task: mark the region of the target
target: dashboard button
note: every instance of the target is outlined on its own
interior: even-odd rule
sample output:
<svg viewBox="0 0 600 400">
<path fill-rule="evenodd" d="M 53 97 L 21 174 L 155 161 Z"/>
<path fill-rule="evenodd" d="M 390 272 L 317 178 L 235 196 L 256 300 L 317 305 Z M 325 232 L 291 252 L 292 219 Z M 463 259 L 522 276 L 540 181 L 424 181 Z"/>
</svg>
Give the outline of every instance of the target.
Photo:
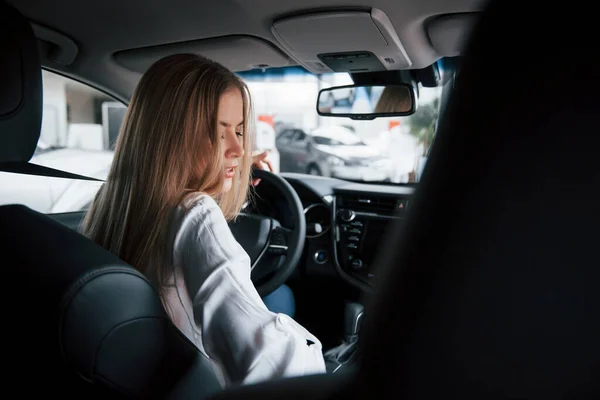
<svg viewBox="0 0 600 400">
<path fill-rule="evenodd" d="M 363 266 L 364 265 L 361 259 L 355 258 L 354 260 L 353 258 L 351 265 L 354 270 L 360 270 Z"/>
<path fill-rule="evenodd" d="M 274 231 L 272 234 L 271 238 L 270 243 L 274 245 L 281 245 L 285 246 L 286 244 L 286 242 L 284 234 L 282 232 Z"/>
<path fill-rule="evenodd" d="M 328 252 L 324 250 L 317 250 L 313 256 L 313 260 L 317 263 L 319 264 L 323 264 L 327 262 L 328 260 Z"/>
</svg>

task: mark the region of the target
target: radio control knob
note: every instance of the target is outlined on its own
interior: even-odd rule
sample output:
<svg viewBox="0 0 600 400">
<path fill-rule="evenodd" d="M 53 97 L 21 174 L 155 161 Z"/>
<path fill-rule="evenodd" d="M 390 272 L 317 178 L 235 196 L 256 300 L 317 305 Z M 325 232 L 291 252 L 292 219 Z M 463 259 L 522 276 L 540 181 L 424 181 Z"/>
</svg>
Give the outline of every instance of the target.
<svg viewBox="0 0 600 400">
<path fill-rule="evenodd" d="M 350 222 L 354 219 L 356 215 L 355 215 L 354 211 L 353 211 L 349 209 L 341 209 L 338 214 L 341 219 L 345 222 Z"/>
<path fill-rule="evenodd" d="M 354 270 L 358 270 L 362 268 L 363 267 L 363 263 L 361 259 L 356 258 L 352 260 L 351 265 Z"/>
</svg>

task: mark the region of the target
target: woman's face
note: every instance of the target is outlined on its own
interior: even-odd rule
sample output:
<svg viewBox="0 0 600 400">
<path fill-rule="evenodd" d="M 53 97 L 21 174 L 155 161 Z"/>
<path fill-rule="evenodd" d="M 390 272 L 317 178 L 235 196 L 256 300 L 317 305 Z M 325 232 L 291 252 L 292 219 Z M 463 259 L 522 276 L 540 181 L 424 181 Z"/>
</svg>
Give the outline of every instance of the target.
<svg viewBox="0 0 600 400">
<path fill-rule="evenodd" d="M 240 91 L 236 88 L 232 88 L 225 92 L 221 97 L 219 101 L 217 124 L 218 133 L 223 141 L 224 160 L 224 168 L 223 173 L 225 178 L 222 193 L 226 193 L 231 189 L 233 178 L 237 172 L 236 170 L 239 165 L 239 159 L 244 156 L 243 141 L 243 134 L 242 130 L 244 121 L 243 106 L 243 100 Z"/>
</svg>

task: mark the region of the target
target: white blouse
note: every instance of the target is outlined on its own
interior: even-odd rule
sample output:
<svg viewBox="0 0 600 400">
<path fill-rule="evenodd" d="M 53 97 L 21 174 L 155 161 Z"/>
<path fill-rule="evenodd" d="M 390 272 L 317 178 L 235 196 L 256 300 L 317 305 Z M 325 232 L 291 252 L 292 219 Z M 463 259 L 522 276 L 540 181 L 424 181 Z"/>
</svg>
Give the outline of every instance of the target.
<svg viewBox="0 0 600 400">
<path fill-rule="evenodd" d="M 178 207 L 171 232 L 173 241 L 172 263 L 174 270 L 170 284 L 165 289 L 164 299 L 167 310 L 174 323 L 212 362 L 223 386 L 252 383 L 275 378 L 321 373 L 326 372 L 320 341 L 294 320 L 285 314 L 276 314 L 268 310 L 255 288 L 250 278 L 250 258 L 234 237 L 220 208 L 210 196 L 200 194 L 195 198 L 185 203 L 193 206 L 188 210 L 183 205 Z"/>
</svg>

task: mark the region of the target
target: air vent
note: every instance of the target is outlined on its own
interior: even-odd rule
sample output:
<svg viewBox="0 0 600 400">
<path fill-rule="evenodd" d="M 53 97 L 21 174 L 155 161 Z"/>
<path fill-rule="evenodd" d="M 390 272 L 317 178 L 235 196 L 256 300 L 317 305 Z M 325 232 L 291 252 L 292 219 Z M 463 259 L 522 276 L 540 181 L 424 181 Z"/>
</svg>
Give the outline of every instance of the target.
<svg viewBox="0 0 600 400">
<path fill-rule="evenodd" d="M 398 210 L 405 210 L 407 207 L 407 200 L 395 197 L 350 195 L 338 196 L 337 208 L 347 208 L 357 212 L 370 213 L 382 215 L 391 216 Z"/>
</svg>

